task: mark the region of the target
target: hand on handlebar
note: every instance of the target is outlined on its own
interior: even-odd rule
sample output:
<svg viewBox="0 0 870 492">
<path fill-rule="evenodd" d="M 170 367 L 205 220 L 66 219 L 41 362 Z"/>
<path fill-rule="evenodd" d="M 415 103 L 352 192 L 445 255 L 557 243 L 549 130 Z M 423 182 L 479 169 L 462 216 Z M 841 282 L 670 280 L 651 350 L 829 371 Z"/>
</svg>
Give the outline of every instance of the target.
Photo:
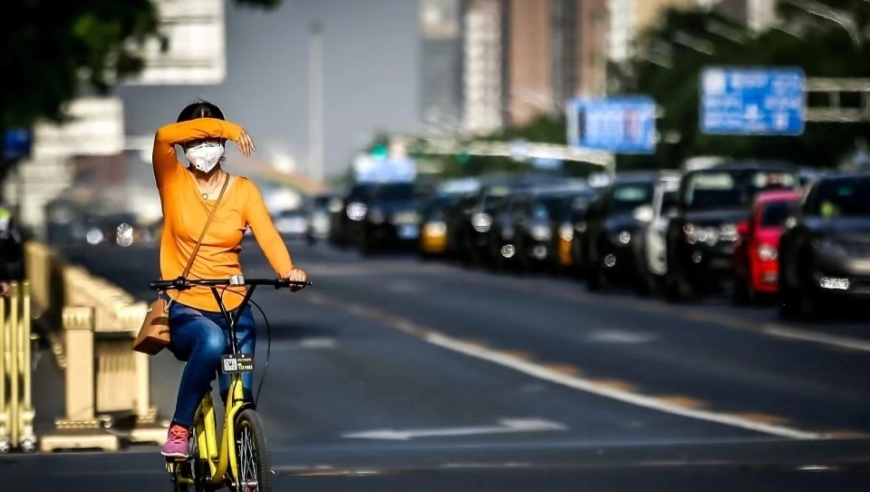
<svg viewBox="0 0 870 492">
<path fill-rule="evenodd" d="M 293 267 L 290 271 L 281 276 L 282 278 L 288 280 L 292 282 L 307 282 L 307 276 L 305 272 L 299 268 Z M 304 288 L 304 285 L 292 285 L 289 287 L 292 293 L 300 290 Z"/>
</svg>

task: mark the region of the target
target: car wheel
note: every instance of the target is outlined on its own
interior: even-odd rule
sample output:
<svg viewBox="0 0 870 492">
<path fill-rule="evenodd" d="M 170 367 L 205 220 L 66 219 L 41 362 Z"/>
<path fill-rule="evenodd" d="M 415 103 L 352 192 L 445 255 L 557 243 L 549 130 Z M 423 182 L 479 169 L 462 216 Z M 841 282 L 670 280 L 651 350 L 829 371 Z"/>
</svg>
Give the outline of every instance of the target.
<svg viewBox="0 0 870 492">
<path fill-rule="evenodd" d="M 688 278 L 681 272 L 675 269 L 669 269 L 666 275 L 665 288 L 667 301 L 678 302 L 697 298 L 697 291 Z"/>
<path fill-rule="evenodd" d="M 752 304 L 754 300 L 754 290 L 747 279 L 741 277 L 737 277 L 734 282 L 733 291 L 733 304 L 740 306 L 744 306 Z"/>
</svg>

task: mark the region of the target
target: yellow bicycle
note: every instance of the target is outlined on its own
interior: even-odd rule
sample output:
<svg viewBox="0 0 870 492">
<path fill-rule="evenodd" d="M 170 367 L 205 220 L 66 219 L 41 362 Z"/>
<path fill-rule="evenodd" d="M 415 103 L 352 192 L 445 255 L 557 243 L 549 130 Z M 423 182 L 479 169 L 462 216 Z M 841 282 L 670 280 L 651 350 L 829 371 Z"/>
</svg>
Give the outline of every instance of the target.
<svg viewBox="0 0 870 492">
<path fill-rule="evenodd" d="M 172 478 L 174 492 L 211 492 L 226 487 L 235 492 L 272 492 L 272 474 L 269 451 L 264 426 L 252 402 L 245 401 L 241 374 L 254 371 L 253 355 L 240 354 L 235 328 L 243 310 L 250 301 L 256 286 L 271 286 L 276 288 L 313 285 L 309 282 L 294 282 L 283 279 L 246 279 L 240 275 L 223 280 L 191 280 L 181 279 L 151 282 L 151 289 L 160 291 L 173 290 L 185 290 L 197 285 L 210 287 L 229 326 L 231 349 L 229 354 L 222 356 L 221 372 L 232 375 L 224 412 L 222 433 L 219 440 L 217 430 L 215 409 L 210 390 L 204 397 L 197 410 L 191 431 L 188 458 L 167 458 L 166 467 Z M 243 302 L 236 310 L 234 317 L 224 306 L 218 288 L 230 286 L 248 286 Z"/>
</svg>

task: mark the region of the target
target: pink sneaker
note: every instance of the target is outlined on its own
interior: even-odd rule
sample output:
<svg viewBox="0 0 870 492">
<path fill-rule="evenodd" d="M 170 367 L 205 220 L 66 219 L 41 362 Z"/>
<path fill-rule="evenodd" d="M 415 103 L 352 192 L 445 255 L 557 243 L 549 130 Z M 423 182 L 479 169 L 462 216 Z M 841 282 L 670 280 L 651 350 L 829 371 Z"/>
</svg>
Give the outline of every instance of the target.
<svg viewBox="0 0 870 492">
<path fill-rule="evenodd" d="M 188 458 L 189 442 L 189 431 L 185 428 L 179 425 L 174 425 L 169 429 L 167 442 L 162 447 L 161 454 L 166 457 L 184 458 Z"/>
</svg>

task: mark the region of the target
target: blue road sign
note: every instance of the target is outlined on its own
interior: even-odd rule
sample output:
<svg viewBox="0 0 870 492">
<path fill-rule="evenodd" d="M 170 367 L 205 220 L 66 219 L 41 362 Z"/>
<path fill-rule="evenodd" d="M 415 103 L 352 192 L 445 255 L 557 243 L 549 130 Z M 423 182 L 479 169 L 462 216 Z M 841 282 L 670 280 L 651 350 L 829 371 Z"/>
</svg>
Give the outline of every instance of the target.
<svg viewBox="0 0 870 492">
<path fill-rule="evenodd" d="M 656 104 L 651 98 L 643 96 L 625 96 L 596 100 L 575 99 L 568 105 L 569 129 L 569 145 L 626 154 L 647 154 L 655 152 L 656 142 Z"/>
<path fill-rule="evenodd" d="M 31 132 L 28 129 L 11 129 L 6 131 L 4 137 L 3 156 L 5 160 L 14 161 L 26 159 L 30 157 L 32 142 Z"/>
<path fill-rule="evenodd" d="M 805 74 L 800 68 L 747 68 L 707 67 L 701 74 L 700 93 L 700 125 L 702 133 L 726 135 L 802 135 L 805 124 L 804 112 L 805 104 Z"/>
</svg>

